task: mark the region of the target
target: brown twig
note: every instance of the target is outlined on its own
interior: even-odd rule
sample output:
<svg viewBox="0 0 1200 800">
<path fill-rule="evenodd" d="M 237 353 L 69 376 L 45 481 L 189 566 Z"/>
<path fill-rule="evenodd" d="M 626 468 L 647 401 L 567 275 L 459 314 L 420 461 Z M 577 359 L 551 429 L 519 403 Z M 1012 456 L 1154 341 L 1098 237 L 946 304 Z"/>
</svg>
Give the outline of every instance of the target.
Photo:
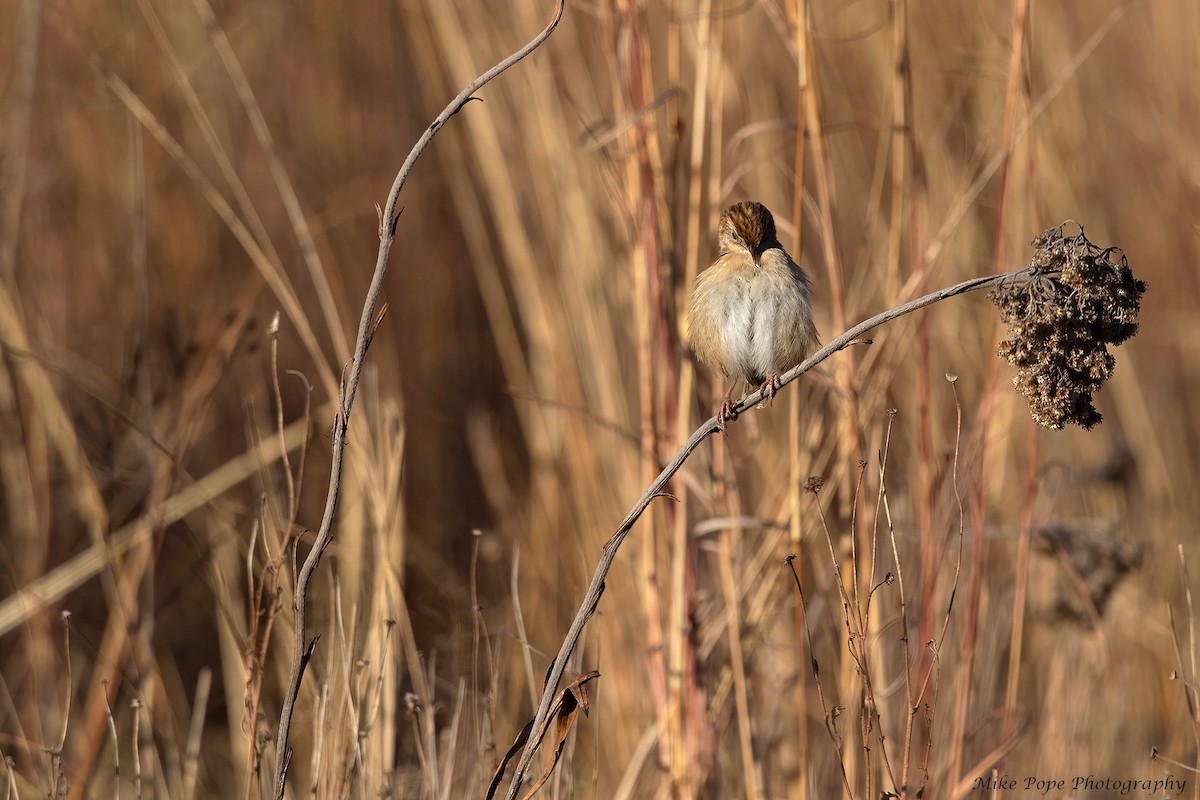
<svg viewBox="0 0 1200 800">
<path fill-rule="evenodd" d="M 793 575 L 801 601 L 799 605 L 802 627 L 806 641 L 818 699 L 827 731 L 831 735 L 846 797 L 854 797 L 842 756 L 843 747 L 835 726 L 832 721 L 834 717 L 825 698 L 824 691 L 821 683 L 819 663 L 815 655 L 810 626 L 808 620 L 808 609 L 799 575 L 794 564 L 795 555 L 790 553 L 785 562 Z"/>
<path fill-rule="evenodd" d="M 706 437 L 718 431 L 718 418 L 714 416 L 702 424 L 690 437 L 644 492 L 604 546 L 592 579 L 560 649 L 548 672 L 540 703 L 531 726 L 531 730 L 539 730 L 544 725 L 567 662 L 597 606 L 605 586 L 605 581 L 620 546 L 650 502 L 661 494 L 665 486 Z M 991 288 L 1028 271 L 1027 267 L 1015 272 L 976 278 L 947 287 L 883 312 L 851 328 L 783 375 L 780 386 L 786 386 L 873 329 L 905 315 L 952 297 L 976 290 Z M 516 800 L 523 777 L 529 768 L 536 750 L 536 741 L 530 740 L 525 746 L 506 796 L 506 800 Z M 734 416 L 753 409 L 766 398 L 761 389 L 742 398 L 733 408 Z"/>
<path fill-rule="evenodd" d="M 376 307 L 394 238 L 399 195 L 417 159 L 442 127 L 471 100 L 474 93 L 537 49 L 556 28 L 564 12 L 565 0 L 556 0 L 551 19 L 544 29 L 521 48 L 486 71 L 465 87 L 443 110 L 417 141 L 396 176 L 380 218 L 391 223 L 379 225 L 380 243 L 375 267 L 359 323 L 354 353 L 342 383 L 339 405 L 332 428 L 332 458 L 328 494 L 320 527 L 314 544 L 297 575 L 293 599 L 295 618 L 292 665 L 281 710 L 277 741 L 274 777 L 274 793 L 277 800 L 282 800 L 291 756 L 289 738 L 293 713 L 305 669 L 315 642 L 307 642 L 305 607 L 310 580 L 333 536 L 333 524 L 338 498 L 348 422 L 362 373 Z"/>
</svg>

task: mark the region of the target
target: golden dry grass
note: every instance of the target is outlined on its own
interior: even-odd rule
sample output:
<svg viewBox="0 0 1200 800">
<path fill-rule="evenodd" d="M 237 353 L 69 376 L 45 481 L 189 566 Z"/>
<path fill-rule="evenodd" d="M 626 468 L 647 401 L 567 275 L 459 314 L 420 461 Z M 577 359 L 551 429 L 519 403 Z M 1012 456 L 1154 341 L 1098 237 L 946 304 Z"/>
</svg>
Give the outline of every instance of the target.
<svg viewBox="0 0 1200 800">
<path fill-rule="evenodd" d="M 906 783 L 934 798 L 961 795 L 989 771 L 1070 781 L 1077 776 L 1148 779 L 1196 777 L 1149 752 L 1195 766 L 1200 732 L 1172 670 L 1196 678 L 1181 553 L 1195 572 L 1199 431 L 1192 405 L 1200 278 L 1199 7 L 1190 1 L 1003 3 L 765 0 L 577 0 L 543 49 L 487 87 L 437 136 L 407 185 L 385 295 L 389 305 L 353 416 L 336 539 L 319 573 L 309 611 L 320 638 L 297 713 L 291 796 L 478 797 L 531 709 L 602 544 L 649 480 L 720 396 L 680 343 L 685 292 L 713 255 L 715 214 L 730 201 L 754 197 L 775 210 L 785 245 L 812 273 L 824 336 L 925 290 L 1023 264 L 1032 235 L 1068 217 L 1082 221 L 1094 242 L 1119 244 L 1149 287 L 1139 336 L 1119 351 L 1116 377 L 1097 400 L 1106 422 L 1092 432 L 1038 430 L 1009 384 L 995 310 L 979 295 L 952 300 L 878 331 L 873 344 L 841 354 L 693 457 L 626 544 L 570 672 L 601 671 L 548 792 L 558 797 L 837 797 L 844 786 L 808 663 L 819 660 L 823 697 L 839 714 L 849 795 L 870 798 L 901 783 L 907 700 L 899 584 L 879 588 L 849 641 L 830 559 L 838 559 L 856 614 L 884 572 L 902 573 L 912 675 L 933 674 L 914 726 Z M 10 796 L 135 796 L 256 797 L 268 791 L 280 694 L 290 655 L 291 541 L 305 553 L 324 504 L 333 402 L 377 249 L 375 210 L 412 142 L 464 83 L 533 36 L 551 11 L 549 2 L 222 3 L 146 0 L 98 4 L 9 0 L 0 36 L 0 171 L 0 744 Z M 869 669 L 873 721 L 863 748 L 864 681 L 851 652 Z M 962 524 L 964 550 L 954 609 L 942 633 Z M 812 654 L 787 554 L 804 581 Z M 801 490 L 810 474 L 826 478 L 816 497 Z"/>
</svg>

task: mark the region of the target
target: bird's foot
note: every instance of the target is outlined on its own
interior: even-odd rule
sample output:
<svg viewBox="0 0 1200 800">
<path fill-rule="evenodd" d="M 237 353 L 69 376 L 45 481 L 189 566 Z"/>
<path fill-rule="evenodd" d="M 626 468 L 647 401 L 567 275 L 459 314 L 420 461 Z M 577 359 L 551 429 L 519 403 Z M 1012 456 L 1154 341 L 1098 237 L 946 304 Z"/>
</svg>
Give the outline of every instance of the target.
<svg viewBox="0 0 1200 800">
<path fill-rule="evenodd" d="M 735 410 L 735 404 L 732 398 L 733 392 L 738 382 L 735 378 L 729 385 L 724 395 L 723 401 L 718 412 L 717 418 L 718 424 L 718 430 L 724 434 L 727 422 L 735 420 L 738 416 Z"/>
<path fill-rule="evenodd" d="M 718 429 L 723 433 L 725 432 L 727 423 L 736 420 L 738 415 L 735 410 L 735 403 L 728 394 L 724 399 L 717 415 L 718 425 Z"/>
<path fill-rule="evenodd" d="M 763 400 L 760 406 L 764 405 L 773 400 L 777 392 L 782 387 L 781 377 L 779 373 L 775 373 L 768 376 L 761 385 L 759 390 L 763 392 Z"/>
</svg>

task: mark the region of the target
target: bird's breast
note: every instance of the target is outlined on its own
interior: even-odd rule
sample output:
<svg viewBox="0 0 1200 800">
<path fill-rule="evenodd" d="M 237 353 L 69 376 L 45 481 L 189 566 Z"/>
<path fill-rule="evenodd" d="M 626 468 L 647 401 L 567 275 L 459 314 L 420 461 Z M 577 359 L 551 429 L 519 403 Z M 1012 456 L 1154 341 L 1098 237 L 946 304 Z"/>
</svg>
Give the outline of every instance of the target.
<svg viewBox="0 0 1200 800">
<path fill-rule="evenodd" d="M 727 295 L 724 332 L 731 374 L 753 382 L 760 382 L 768 375 L 779 371 L 779 367 L 775 362 L 776 338 L 779 334 L 780 291 L 760 268 L 735 277 L 733 290 Z"/>
<path fill-rule="evenodd" d="M 766 377 L 784 372 L 801 361 L 817 337 L 812 325 L 807 282 L 803 274 L 783 251 L 769 250 L 755 263 L 748 253 L 725 253 L 698 279 L 689 313 L 689 334 L 694 350 L 703 362 L 730 377 L 760 384 Z"/>
</svg>

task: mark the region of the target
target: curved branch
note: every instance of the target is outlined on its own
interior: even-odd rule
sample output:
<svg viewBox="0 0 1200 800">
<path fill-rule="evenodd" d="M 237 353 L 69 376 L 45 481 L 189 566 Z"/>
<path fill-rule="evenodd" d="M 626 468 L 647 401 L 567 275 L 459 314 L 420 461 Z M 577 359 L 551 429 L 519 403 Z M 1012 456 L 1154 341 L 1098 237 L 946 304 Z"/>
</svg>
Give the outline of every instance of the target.
<svg viewBox="0 0 1200 800">
<path fill-rule="evenodd" d="M 603 546 L 600 559 L 590 584 L 558 653 L 548 672 L 543 694 L 530 730 L 542 731 L 565 666 L 600 600 L 606 578 L 620 546 L 640 516 L 705 438 L 718 431 L 718 418 L 714 416 L 701 425 L 682 446 L 640 497 L 613 535 Z M 990 288 L 1029 270 L 1025 268 L 1016 272 L 976 278 L 931 293 L 884 312 L 851 328 L 782 376 L 780 385 L 787 385 L 874 329 L 897 318 L 954 296 L 985 288 Z M 541 741 L 532 737 L 525 745 L 505 800 L 515 800 L 524 776 Z M 742 398 L 732 409 L 735 415 L 752 409 L 765 399 L 765 394 L 761 389 Z"/>
<path fill-rule="evenodd" d="M 474 93 L 537 49 L 556 28 L 564 13 L 565 0 L 556 0 L 552 16 L 547 26 L 524 46 L 486 71 L 465 87 L 443 110 L 417 141 L 397 174 L 380 215 L 380 243 L 374 272 L 366 297 L 358 329 L 354 354 L 344 375 L 332 432 L 332 458 L 329 487 L 323 516 L 314 544 L 297 575 L 293 599 L 295 618 L 292 664 L 280 716 L 274 776 L 274 793 L 277 800 L 282 800 L 291 756 L 289 737 L 294 708 L 312 647 L 307 638 L 305 609 L 309 582 L 333 536 L 333 523 L 338 499 L 349 415 L 354 402 L 371 336 L 373 317 L 385 274 L 395 231 L 399 195 L 417 159 L 440 129 L 472 99 Z"/>
</svg>

